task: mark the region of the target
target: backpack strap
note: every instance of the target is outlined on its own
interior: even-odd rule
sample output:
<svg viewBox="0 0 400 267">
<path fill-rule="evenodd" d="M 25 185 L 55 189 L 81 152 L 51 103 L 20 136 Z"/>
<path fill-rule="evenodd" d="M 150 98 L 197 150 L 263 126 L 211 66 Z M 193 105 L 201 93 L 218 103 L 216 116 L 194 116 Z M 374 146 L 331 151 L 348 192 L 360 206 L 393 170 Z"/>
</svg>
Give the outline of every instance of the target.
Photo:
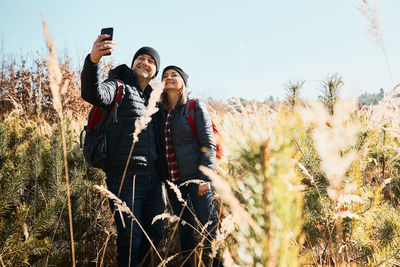
<svg viewBox="0 0 400 267">
<path fill-rule="evenodd" d="M 119 105 L 122 99 L 125 94 L 125 85 L 123 81 L 121 80 L 116 80 L 117 82 L 117 94 L 115 100 L 114 106 L 112 108 L 113 116 L 113 120 L 114 122 L 118 122 L 117 119 L 117 111 L 119 107 Z"/>
<path fill-rule="evenodd" d="M 185 107 L 185 116 L 196 137 L 197 139 L 197 133 L 195 123 L 195 102 L 198 100 L 196 99 L 190 99 L 186 102 Z"/>
<path fill-rule="evenodd" d="M 195 104 L 197 100 L 198 99 L 189 99 L 185 105 L 185 110 L 184 110 L 186 118 L 196 137 L 197 139 L 197 133 L 195 125 Z M 222 148 L 220 145 L 216 144 L 216 157 L 217 159 L 221 159 L 223 151 L 222 152 Z M 220 136 L 216 126 L 212 120 L 211 120 L 213 132 L 214 134 Z M 216 170 L 219 167 L 215 167 Z"/>
<path fill-rule="evenodd" d="M 81 131 L 80 138 L 80 146 L 82 149 L 83 145 L 82 139 L 84 130 L 86 132 L 91 129 L 98 125 L 102 125 L 103 128 L 107 120 L 112 117 L 113 121 L 117 123 L 117 111 L 120 103 L 125 94 L 125 86 L 124 82 L 120 80 L 116 80 L 117 84 L 117 94 L 115 98 L 114 105 L 110 108 L 103 109 L 97 106 L 93 106 L 89 114 L 89 118 L 88 125 L 83 127 L 85 128 Z"/>
<path fill-rule="evenodd" d="M 90 120 L 87 126 L 84 127 L 90 129 L 91 129 L 95 127 L 102 119 L 102 114 L 100 108 L 94 105 L 90 112 L 92 114 L 89 114 Z"/>
</svg>

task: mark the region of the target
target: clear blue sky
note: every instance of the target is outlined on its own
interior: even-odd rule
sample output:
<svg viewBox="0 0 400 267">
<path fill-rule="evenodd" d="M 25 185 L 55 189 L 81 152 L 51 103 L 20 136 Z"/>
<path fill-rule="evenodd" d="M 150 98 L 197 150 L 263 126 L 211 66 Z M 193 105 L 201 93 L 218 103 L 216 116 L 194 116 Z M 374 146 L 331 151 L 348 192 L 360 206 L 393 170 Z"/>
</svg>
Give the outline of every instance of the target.
<svg viewBox="0 0 400 267">
<path fill-rule="evenodd" d="M 2 44 L 2 56 L 9 54 L 25 54 L 30 51 L 45 52 L 45 47 L 40 16 L 40 11 L 46 19 L 58 52 L 68 50 L 71 57 L 81 64 L 86 54 L 90 52 L 93 43 L 102 27 L 114 26 L 115 51 L 112 56 L 116 64 L 125 63 L 129 65 L 134 52 L 142 46 L 149 45 L 159 50 L 162 67 L 172 64 L 180 66 L 189 74 L 189 86 L 193 96 L 223 98 L 235 96 L 251 99 L 263 100 L 270 95 L 283 99 L 284 87 L 288 80 L 305 80 L 302 97 L 315 99 L 319 94 L 319 82 L 329 75 L 336 72 L 343 76 L 345 84 L 342 96 L 353 96 L 359 91 L 377 92 L 382 86 L 387 92 L 400 78 L 400 37 L 399 33 L 400 17 L 400 0 L 381 0 L 379 4 L 384 38 L 393 76 L 393 84 L 390 79 L 382 51 L 364 35 L 368 22 L 356 7 L 363 0 L 284 0 L 280 1 L 258 0 L 206 0 L 200 1 L 188 0 L 132 1 L 76 0 L 62 1 L 2 0 L 0 12 L 0 40 Z M 376 0 L 369 0 L 373 5 Z"/>
</svg>

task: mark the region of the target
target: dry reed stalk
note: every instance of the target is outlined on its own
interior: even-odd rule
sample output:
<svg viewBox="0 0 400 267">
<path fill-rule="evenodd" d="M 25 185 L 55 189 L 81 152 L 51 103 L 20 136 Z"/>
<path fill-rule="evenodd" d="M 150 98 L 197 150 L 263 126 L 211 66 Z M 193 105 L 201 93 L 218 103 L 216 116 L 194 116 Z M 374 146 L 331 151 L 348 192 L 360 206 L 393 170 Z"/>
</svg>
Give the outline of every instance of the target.
<svg viewBox="0 0 400 267">
<path fill-rule="evenodd" d="M 272 203 L 273 199 L 271 177 L 270 178 L 267 173 L 267 170 L 269 166 L 271 155 L 270 139 L 267 139 L 262 146 L 263 150 L 263 159 L 264 163 L 262 166 L 263 170 L 262 171 L 264 177 L 263 182 L 263 195 L 264 193 L 263 199 L 265 206 L 265 214 L 267 215 L 265 220 L 266 236 L 264 239 L 264 255 L 265 264 L 268 264 L 272 266 L 276 265 L 275 260 L 273 246 L 270 242 L 273 242 L 272 217 L 274 216 L 273 211 L 274 213 L 274 207 Z"/>
<path fill-rule="evenodd" d="M 127 160 L 122 178 L 118 192 L 118 197 L 119 197 L 122 187 L 124 180 L 129 164 L 134 148 L 135 144 L 138 140 L 138 136 L 151 120 L 151 116 L 158 111 L 157 102 L 159 100 L 164 88 L 164 83 L 162 83 L 152 91 L 148 104 L 144 113 L 140 118 L 135 121 L 135 130 L 133 134 L 133 138 L 131 147 Z"/>
<path fill-rule="evenodd" d="M 178 187 L 186 186 L 192 183 L 196 184 L 200 184 L 198 185 L 205 183 L 205 181 L 200 179 L 190 179 L 192 180 L 188 180 L 180 184 L 179 185 Z"/>
<path fill-rule="evenodd" d="M 257 234 L 261 234 L 263 231 L 255 221 L 251 217 L 249 213 L 241 206 L 239 201 L 234 195 L 229 185 L 223 178 L 218 175 L 212 170 L 204 166 L 200 166 L 199 169 L 206 175 L 211 178 L 213 185 L 220 193 L 222 201 L 226 203 L 230 208 L 232 215 L 236 222 L 240 225 L 243 223 L 248 224 Z"/>
<path fill-rule="evenodd" d="M 154 88 L 150 96 L 149 102 L 143 115 L 139 119 L 135 121 L 135 130 L 133 134 L 133 138 L 131 147 L 128 156 L 120 184 L 117 196 L 119 197 L 121 192 L 123 183 L 127 172 L 130 161 L 134 148 L 135 144 L 138 140 L 138 136 L 146 126 L 151 120 L 151 116 L 158 111 L 157 103 L 162 93 L 165 84 L 161 83 L 160 85 Z M 100 267 L 102 267 L 108 242 L 110 238 L 110 234 L 108 233 L 105 243 L 105 248 L 103 252 L 100 264 Z M 115 214 L 115 209 L 114 209 L 109 225 L 109 229 L 111 229 L 113 222 L 113 218 Z"/>
<path fill-rule="evenodd" d="M 42 93 L 42 86 L 40 81 L 40 77 L 39 76 L 39 81 L 38 85 L 39 84 L 38 88 L 37 103 L 38 103 L 37 110 L 38 115 L 40 116 L 42 109 L 42 101 L 41 101 L 43 96 Z"/>
<path fill-rule="evenodd" d="M 305 167 L 305 166 L 295 159 L 292 159 L 302 171 L 307 177 L 310 183 L 311 183 L 316 186 L 315 181 L 313 177 L 308 171 Z"/>
<path fill-rule="evenodd" d="M 201 262 L 202 263 L 204 264 L 202 258 L 204 250 L 204 243 L 205 239 L 210 240 L 207 238 L 209 235 L 207 229 L 207 227 L 211 225 L 213 223 L 212 221 L 208 221 L 203 227 L 201 231 L 202 237 L 201 242 L 200 240 L 199 246 L 201 246 L 201 248 L 200 252 L 198 256 L 199 260 L 199 267 Z M 213 260 L 213 258 L 211 258 L 210 267 Z M 205 235 L 202 233 L 206 232 L 207 234 Z M 214 229 L 217 225 L 212 228 Z M 212 241 L 208 241 L 211 243 L 212 243 Z"/>
<path fill-rule="evenodd" d="M 198 254 L 197 250 L 201 245 L 203 250 L 203 243 L 205 239 L 205 236 L 203 236 L 202 239 L 190 253 L 185 259 L 179 266 L 179 267 L 183 267 L 188 260 L 189 260 L 193 253 L 195 253 L 197 257 L 198 255 L 199 260 L 199 264 L 202 264 L 204 267 L 204 263 L 201 260 L 199 253 Z"/>
<path fill-rule="evenodd" d="M 204 264 L 202 260 L 200 259 L 202 259 L 203 247 L 202 248 L 198 256 L 198 266 L 196 267 L 201 267 L 203 265 L 204 267 Z"/>
<path fill-rule="evenodd" d="M 125 222 L 123 218 L 123 215 L 121 210 L 117 208 L 119 214 L 121 219 L 122 227 L 125 228 L 126 228 Z"/>
<path fill-rule="evenodd" d="M 239 266 L 235 264 L 234 260 L 233 260 L 228 248 L 225 248 L 223 254 L 223 266 L 228 267 L 236 267 Z"/>
<path fill-rule="evenodd" d="M 233 232 L 235 227 L 234 223 L 233 218 L 230 214 L 224 218 L 220 224 L 220 228 L 216 230 L 216 236 L 211 245 L 212 250 L 210 255 L 213 259 L 216 256 L 217 252 L 217 250 L 221 244 L 225 241 L 229 234 Z"/>
<path fill-rule="evenodd" d="M 157 102 L 158 102 L 163 91 L 164 86 L 165 86 L 164 82 L 157 87 L 152 91 L 148 104 L 144 113 L 139 119 L 135 121 L 135 131 L 133 135 L 133 142 L 139 141 L 138 140 L 138 136 L 141 132 L 151 120 L 151 116 L 158 111 Z"/>
<path fill-rule="evenodd" d="M 170 187 L 174 192 L 176 195 L 179 202 L 183 203 L 183 208 L 185 208 L 185 206 L 192 215 L 195 221 L 199 227 L 203 229 L 204 227 L 200 221 L 199 221 L 197 217 L 187 204 L 187 203 L 183 198 L 181 192 L 178 187 L 178 186 L 174 184 L 174 183 L 167 180 L 167 182 Z M 208 235 L 209 235 L 208 231 L 206 231 Z"/>
<path fill-rule="evenodd" d="M 134 201 L 135 191 L 135 187 L 136 175 L 134 175 L 132 187 L 132 193 L 133 191 L 132 196 L 132 212 L 134 209 Z M 130 241 L 130 252 L 132 249 L 132 243 L 133 239 L 132 241 L 133 233 L 133 219 L 131 220 L 131 224 Z M 131 259 L 131 253 L 129 253 L 129 259 L 128 263 L 130 264 L 128 264 L 130 267 Z"/>
<path fill-rule="evenodd" d="M 183 225 L 187 225 L 189 226 L 200 235 L 205 236 L 203 233 L 204 231 L 208 232 L 204 229 L 212 222 L 208 222 L 203 226 L 201 231 L 200 231 L 195 227 L 189 223 L 181 219 L 182 214 L 182 210 L 181 213 L 179 217 L 175 215 L 173 215 L 169 213 L 163 213 L 158 215 L 153 218 L 152 223 L 153 224 L 158 220 L 163 220 L 165 219 L 172 223 L 175 222 L 181 223 Z M 207 238 L 206 239 L 210 242 L 212 241 Z"/>
<path fill-rule="evenodd" d="M 72 214 L 70 194 L 69 176 L 68 167 L 66 146 L 66 142 L 64 126 L 64 119 L 63 115 L 60 88 L 62 78 L 62 74 L 60 69 L 59 62 L 54 50 L 52 37 L 47 26 L 47 24 L 43 16 L 42 17 L 43 28 L 46 44 L 49 51 L 47 58 L 47 63 L 49 71 L 50 88 L 52 93 L 53 106 L 57 113 L 60 118 L 63 151 L 65 171 L 66 187 L 68 204 L 68 208 L 70 231 L 71 246 L 72 258 L 72 262 L 74 267 L 75 267 L 75 259 L 74 242 L 73 235 Z M 64 83 L 63 88 L 66 88 L 68 85 L 68 80 Z"/>
<path fill-rule="evenodd" d="M 361 12 L 366 18 L 368 20 L 369 24 L 365 32 L 366 36 L 374 43 L 378 45 L 381 48 L 384 55 L 389 74 L 392 85 L 393 83 L 393 78 L 391 68 L 385 47 L 382 30 L 381 24 L 380 13 L 379 4 L 378 6 L 379 1 L 377 1 L 373 7 L 370 5 L 368 0 L 363 0 L 359 7 L 358 7 Z"/>
<path fill-rule="evenodd" d="M 169 213 L 161 213 L 163 214 L 156 215 L 153 219 L 151 224 L 153 224 L 158 220 L 162 220 L 166 219 L 167 220 L 171 223 L 177 222 L 181 221 L 180 217 L 177 216 Z M 187 223 L 184 221 L 182 221 L 183 226 L 185 224 Z"/>
<path fill-rule="evenodd" d="M 171 240 L 173 239 L 178 228 L 179 223 L 178 221 L 175 225 L 171 236 L 170 239 Z M 166 250 L 165 255 L 169 255 L 168 254 L 171 244 L 171 242 L 168 242 L 168 245 Z M 179 219 L 181 218 L 183 214 L 184 209 L 183 207 L 179 215 Z"/>
<path fill-rule="evenodd" d="M 167 182 L 171 189 L 173 190 L 177 197 L 178 201 L 179 201 L 185 205 L 183 206 L 187 206 L 187 202 L 183 199 L 181 192 L 178 187 L 178 186 L 171 182 L 167 180 Z"/>
<path fill-rule="evenodd" d="M 157 266 L 157 267 L 166 266 L 166 264 L 176 257 L 178 254 L 179 253 L 177 253 L 173 255 L 164 260 L 158 265 Z"/>
<path fill-rule="evenodd" d="M 151 239 L 146 232 L 139 221 L 138 221 L 133 213 L 130 209 L 126 204 L 125 202 L 124 202 L 111 192 L 102 186 L 95 185 L 94 188 L 98 190 L 99 192 L 103 194 L 108 198 L 112 200 L 113 200 L 115 206 L 118 207 L 121 211 L 126 213 L 127 214 L 132 217 L 132 218 L 138 225 L 148 240 L 155 251 L 161 262 L 163 260 L 157 249 Z"/>
<path fill-rule="evenodd" d="M 0 262 L 2 267 L 5 267 L 4 263 L 0 254 Z"/>
<path fill-rule="evenodd" d="M 111 235 L 110 233 L 112 226 L 114 220 L 112 219 L 114 218 L 116 209 L 114 208 L 108 229 L 106 232 L 107 232 L 106 240 L 103 247 L 104 247 L 102 254 L 102 256 L 100 262 L 100 267 L 102 267 L 104 262 L 105 255 L 107 248 L 109 240 Z"/>
<path fill-rule="evenodd" d="M 166 213 L 161 214 L 154 217 L 152 223 L 153 224 L 156 220 L 161 219 L 167 219 L 171 222 L 177 222 L 173 230 L 171 240 L 176 232 L 179 221 L 183 225 L 188 225 L 196 232 L 202 236 L 202 240 L 197 245 L 195 249 L 189 254 L 185 260 L 181 265 L 182 267 L 189 258 L 190 258 L 194 251 L 197 255 L 197 248 L 206 240 L 211 243 L 213 241 L 208 238 L 211 234 L 207 231 L 207 227 L 213 222 L 209 221 L 204 225 L 200 222 L 195 214 L 191 210 L 187 204 L 187 202 L 183 199 L 182 194 L 178 186 L 171 182 L 167 181 L 168 184 L 173 191 L 176 195 L 178 200 L 183 203 L 183 207 L 180 213 L 179 217 Z M 192 225 L 181 219 L 183 212 L 186 207 L 194 218 L 196 222 L 201 228 L 201 233 L 197 228 Z M 181 185 L 185 186 L 191 183 L 204 183 L 204 180 L 198 180 L 194 179 L 188 181 Z M 167 255 L 170 247 L 170 243 L 169 243 L 166 250 L 166 255 Z M 202 249 L 199 256 L 201 260 L 202 253 Z M 200 260 L 199 264 L 202 262 Z"/>
<path fill-rule="evenodd" d="M 21 104 L 20 104 L 10 95 L 8 95 L 7 98 L 10 99 L 14 106 L 14 110 L 17 112 L 19 113 L 17 114 L 23 113 L 23 109 Z"/>
<path fill-rule="evenodd" d="M 377 2 L 374 7 L 371 6 L 367 0 L 363 0 L 363 4 L 362 2 L 358 7 L 361 12 L 365 17 L 368 20 L 369 24 L 365 32 L 366 36 L 373 42 L 377 44 L 378 46 L 382 47 L 384 46 L 384 42 L 382 33 L 381 28 L 380 12 L 379 7 Z"/>
</svg>

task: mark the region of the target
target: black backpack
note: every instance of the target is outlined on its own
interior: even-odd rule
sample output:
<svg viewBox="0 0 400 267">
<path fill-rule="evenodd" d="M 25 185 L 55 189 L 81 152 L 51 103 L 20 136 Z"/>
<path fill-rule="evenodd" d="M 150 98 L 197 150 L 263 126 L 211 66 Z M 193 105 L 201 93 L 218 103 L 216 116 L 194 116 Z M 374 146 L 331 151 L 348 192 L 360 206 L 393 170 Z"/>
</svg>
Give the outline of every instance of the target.
<svg viewBox="0 0 400 267">
<path fill-rule="evenodd" d="M 83 146 L 83 154 L 85 159 L 90 166 L 102 169 L 105 167 L 105 162 L 107 158 L 107 143 L 105 131 L 107 125 L 111 123 L 117 123 L 117 112 L 119 105 L 123 98 L 125 94 L 125 84 L 120 80 L 116 80 L 117 84 L 117 94 L 113 105 L 106 108 L 102 108 L 95 106 L 92 107 L 89 113 L 88 119 L 88 123 L 81 132 L 80 137 L 80 143 L 81 149 Z M 82 140 L 83 132 L 86 132 L 83 144 L 82 147 Z"/>
</svg>

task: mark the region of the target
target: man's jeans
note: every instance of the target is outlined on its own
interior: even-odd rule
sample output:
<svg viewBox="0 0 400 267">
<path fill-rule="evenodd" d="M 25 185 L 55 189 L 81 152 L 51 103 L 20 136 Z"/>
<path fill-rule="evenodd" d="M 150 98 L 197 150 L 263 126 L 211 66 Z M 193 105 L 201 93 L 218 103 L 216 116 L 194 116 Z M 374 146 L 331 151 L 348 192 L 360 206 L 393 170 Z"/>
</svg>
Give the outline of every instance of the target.
<svg viewBox="0 0 400 267">
<path fill-rule="evenodd" d="M 212 240 L 215 236 L 215 233 L 217 221 L 215 210 L 211 200 L 212 194 L 210 190 L 202 196 L 198 196 L 198 184 L 192 183 L 179 187 L 182 194 L 182 198 L 187 202 L 190 209 L 196 216 L 196 217 L 203 227 L 208 221 L 212 222 L 207 228 L 204 234 L 208 240 Z M 176 216 L 180 216 L 182 211 L 181 221 L 182 220 L 195 227 L 201 231 L 197 221 L 187 207 L 184 207 L 184 204 L 178 200 L 175 192 L 166 184 L 169 201 Z M 194 229 L 186 224 L 185 225 L 179 224 L 181 249 L 184 255 L 188 256 L 196 246 L 194 235 Z M 190 266 L 190 262 L 193 262 L 195 253 L 193 253 L 190 260 L 188 260 L 184 266 Z M 216 257 L 213 262 L 213 266 L 221 266 Z M 203 253 L 203 255 L 208 255 L 210 251 L 207 247 Z M 204 245 L 209 248 L 210 243 L 206 241 Z"/>
<path fill-rule="evenodd" d="M 161 182 L 157 173 L 146 175 L 136 175 L 134 202 L 134 214 L 136 218 L 140 223 L 146 232 L 151 238 L 156 247 L 162 238 L 163 234 L 163 223 L 160 219 L 152 225 L 151 223 L 154 216 L 163 213 L 163 206 Z M 117 210 L 114 217 L 117 229 L 117 238 L 118 266 L 128 267 L 129 261 L 129 256 L 131 229 L 131 220 L 126 213 L 123 214 L 125 228 L 123 227 L 120 216 Z M 133 222 L 131 260 L 131 266 L 138 266 L 142 261 L 151 247 L 150 243 L 136 222 Z M 131 172 L 127 172 L 119 198 L 126 203 L 128 207 L 132 210 L 133 176 L 135 175 Z M 107 177 L 106 181 L 108 189 L 117 196 L 123 172 L 107 172 Z M 149 262 L 151 256 L 147 256 L 145 263 L 141 266 L 151 266 Z M 114 209 L 114 204 L 110 200 L 110 205 L 112 212 Z"/>
</svg>

